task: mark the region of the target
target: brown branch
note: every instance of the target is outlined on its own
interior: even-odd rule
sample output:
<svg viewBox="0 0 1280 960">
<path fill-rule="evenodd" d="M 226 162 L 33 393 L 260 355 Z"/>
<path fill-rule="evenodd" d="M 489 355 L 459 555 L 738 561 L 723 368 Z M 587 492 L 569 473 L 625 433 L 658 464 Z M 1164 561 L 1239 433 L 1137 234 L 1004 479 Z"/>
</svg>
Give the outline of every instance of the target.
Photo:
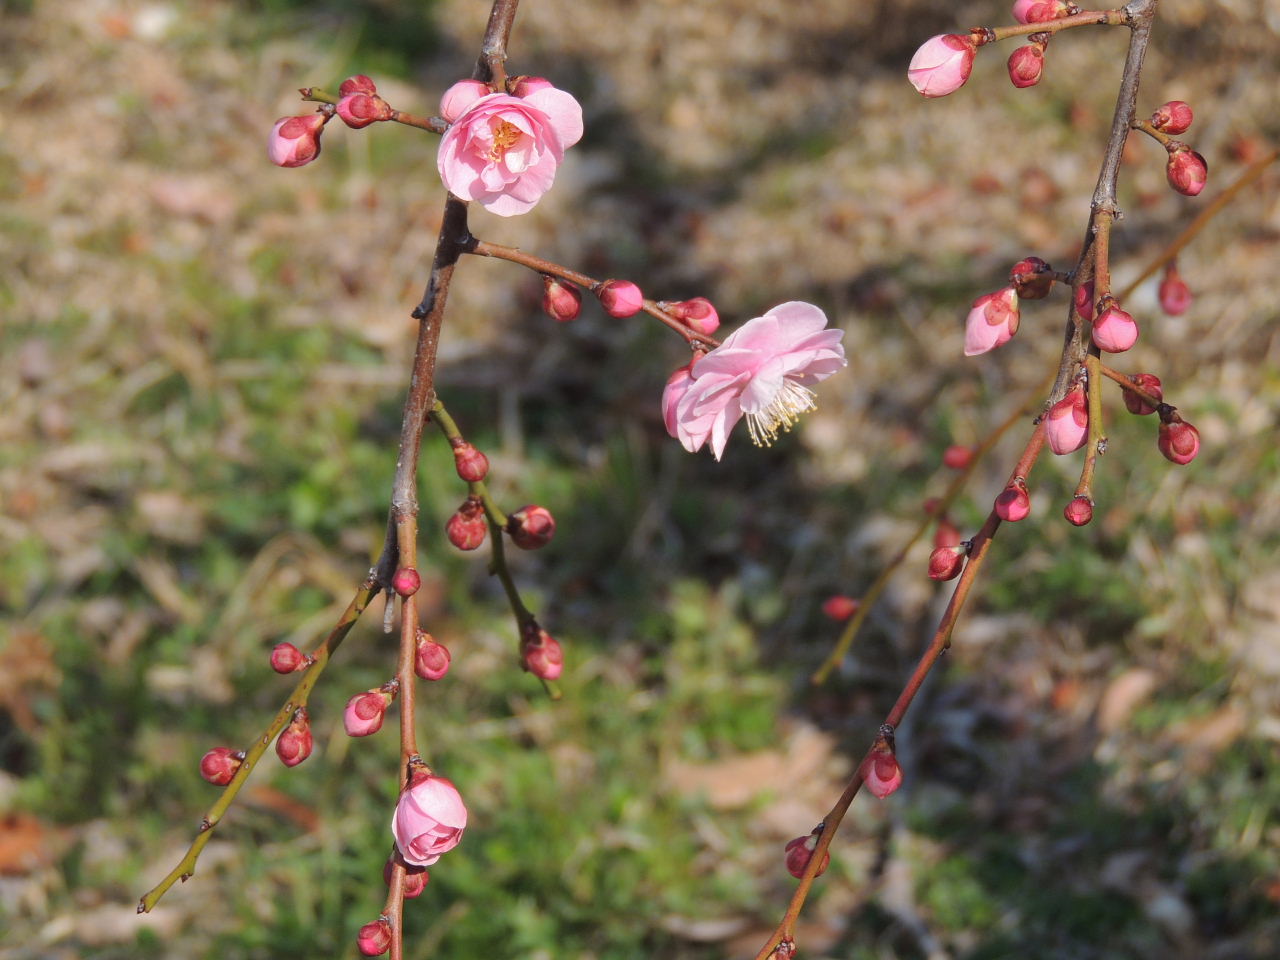
<svg viewBox="0 0 1280 960">
<path fill-rule="evenodd" d="M 1046 22 L 1019 24 L 996 28 L 982 27 L 972 28 L 970 32 L 979 38 L 980 44 L 995 42 L 1014 37 L 1035 34 L 1052 34 L 1076 27 L 1096 25 L 1122 26 L 1128 23 L 1125 10 L 1114 9 L 1103 11 L 1087 11 Z"/>
</svg>

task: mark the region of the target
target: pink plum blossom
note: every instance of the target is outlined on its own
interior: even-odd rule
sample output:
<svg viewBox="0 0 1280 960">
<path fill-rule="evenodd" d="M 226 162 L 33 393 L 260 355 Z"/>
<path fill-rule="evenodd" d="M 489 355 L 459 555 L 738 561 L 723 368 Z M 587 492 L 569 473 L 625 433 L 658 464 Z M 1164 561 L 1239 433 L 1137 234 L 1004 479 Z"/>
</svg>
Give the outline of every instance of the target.
<svg viewBox="0 0 1280 960">
<path fill-rule="evenodd" d="M 268 152 L 271 162 L 282 167 L 299 167 L 315 160 L 321 151 L 320 135 L 327 119 L 324 115 L 318 114 L 281 118 L 275 123 L 269 137 Z"/>
<path fill-rule="evenodd" d="M 1008 342 L 1017 331 L 1020 319 L 1018 296 L 1013 286 L 979 297 L 974 301 L 966 321 L 964 352 L 965 356 L 974 356 L 987 352 Z"/>
<path fill-rule="evenodd" d="M 399 851 L 406 863 L 415 866 L 430 866 L 459 843 L 467 823 L 467 809 L 458 791 L 448 779 L 431 775 L 419 775 L 401 795 L 393 815 L 392 830 Z"/>
<path fill-rule="evenodd" d="M 1045 433 L 1046 441 L 1053 452 L 1058 455 L 1070 453 L 1080 448 L 1086 441 L 1088 429 L 1088 414 L 1085 393 L 1082 386 L 1077 385 L 1066 396 L 1051 407 L 1044 417 Z"/>
<path fill-rule="evenodd" d="M 915 53 L 909 65 L 908 77 L 913 86 L 925 97 L 934 98 L 950 94 L 962 87 L 969 77 L 976 52 L 975 41 L 969 35 L 948 34 L 934 36 L 925 42 Z"/>
<path fill-rule="evenodd" d="M 499 216 L 513 216 L 529 211 L 551 186 L 566 149 L 580 140 L 583 130 L 581 107 L 572 95 L 549 85 L 535 90 L 524 97 L 489 93 L 467 102 L 476 91 L 473 81 L 464 81 L 444 93 L 441 110 L 448 115 L 466 104 L 442 138 L 438 158 L 438 170 L 447 189 L 460 199 L 476 202 Z"/>
<path fill-rule="evenodd" d="M 796 423 L 800 414 L 816 407 L 810 386 L 829 377 L 847 364 L 841 342 L 843 331 L 827 329 L 827 317 L 818 307 L 794 300 L 772 308 L 763 316 L 750 320 L 693 365 L 686 384 L 676 371 L 664 392 L 665 422 L 686 449 L 693 453 L 709 442 L 716 460 L 720 460 L 733 426 L 745 415 L 753 442 L 766 446 Z"/>
</svg>

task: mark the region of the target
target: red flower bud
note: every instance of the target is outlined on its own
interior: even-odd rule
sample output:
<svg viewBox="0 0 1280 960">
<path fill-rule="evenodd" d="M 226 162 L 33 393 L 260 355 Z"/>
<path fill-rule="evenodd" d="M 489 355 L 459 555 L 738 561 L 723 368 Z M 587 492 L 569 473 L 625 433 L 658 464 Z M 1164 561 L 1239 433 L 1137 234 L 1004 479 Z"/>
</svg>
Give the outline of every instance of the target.
<svg viewBox="0 0 1280 960">
<path fill-rule="evenodd" d="M 508 79 L 508 88 L 512 96 L 523 98 L 541 90 L 553 88 L 553 84 L 547 78 L 526 75 Z"/>
<path fill-rule="evenodd" d="M 1159 303 L 1166 314 L 1176 316 L 1185 313 L 1190 305 L 1192 298 L 1191 291 L 1178 272 L 1175 264 L 1171 262 L 1168 266 L 1158 288 Z"/>
<path fill-rule="evenodd" d="M 1039 257 L 1027 257 L 1015 264 L 1011 270 L 1010 278 L 1020 299 L 1042 299 L 1048 296 L 1054 282 L 1052 267 Z"/>
<path fill-rule="evenodd" d="M 341 98 L 336 106 L 336 113 L 351 128 L 360 129 L 374 122 L 392 120 L 393 111 L 389 104 L 379 96 L 362 93 L 352 93 Z"/>
<path fill-rule="evenodd" d="M 418 632 L 414 671 L 421 679 L 433 681 L 443 678 L 448 672 L 451 661 L 451 655 L 448 649 L 423 630 Z"/>
<path fill-rule="evenodd" d="M 1182 134 L 1189 128 L 1193 120 L 1193 111 L 1187 103 L 1175 100 L 1167 102 L 1158 108 L 1151 116 L 1151 125 L 1167 134 L 1175 136 Z"/>
<path fill-rule="evenodd" d="M 720 324 L 718 313 L 710 301 L 702 297 L 696 297 L 686 301 L 671 302 L 663 304 L 664 309 L 681 320 L 698 333 L 708 336 L 713 334 Z"/>
<path fill-rule="evenodd" d="M 797 878 L 802 878 L 811 860 L 819 838 L 819 833 L 815 831 L 809 835 L 795 838 L 787 843 L 785 849 L 785 864 L 790 874 Z M 820 876 L 826 871 L 830 862 L 830 855 L 829 851 L 824 851 L 824 855 L 819 867 L 814 873 L 815 877 Z"/>
<path fill-rule="evenodd" d="M 965 469 L 972 462 L 974 453 L 973 448 L 963 445 L 950 445 L 943 451 L 942 462 L 948 468 L 959 470 Z"/>
<path fill-rule="evenodd" d="M 402 567 L 395 572 L 392 582 L 392 586 L 396 593 L 403 597 L 409 597 L 416 593 L 421 585 L 421 578 L 416 568 Z"/>
<path fill-rule="evenodd" d="M 842 621 L 847 620 L 855 614 L 860 605 L 859 600 L 843 595 L 833 595 L 825 600 L 822 605 L 822 612 L 829 618 L 836 621 Z"/>
<path fill-rule="evenodd" d="M 1010 79 L 1016 88 L 1025 88 L 1037 84 L 1042 77 L 1044 65 L 1044 45 L 1036 43 L 1029 43 L 1016 48 L 1008 59 L 1007 68 Z"/>
<path fill-rule="evenodd" d="M 895 753 L 894 727 L 885 723 L 880 728 L 877 738 L 860 768 L 859 773 L 868 789 L 882 800 L 897 790 L 903 781 L 903 774 Z"/>
<path fill-rule="evenodd" d="M 1189 196 L 1196 196 L 1202 191 L 1207 181 L 1207 162 L 1200 154 L 1183 145 L 1170 151 L 1166 169 L 1167 179 L 1171 187 L 1180 193 Z"/>
<path fill-rule="evenodd" d="M 541 306 L 546 314 L 558 322 L 570 322 L 579 315 L 581 307 L 581 293 L 576 287 L 562 282 L 547 274 L 544 278 L 544 294 Z"/>
<path fill-rule="evenodd" d="M 526 550 L 538 549 L 548 544 L 554 536 L 556 526 L 554 518 L 546 508 L 536 505 L 527 505 L 509 516 L 506 529 L 516 546 Z"/>
<path fill-rule="evenodd" d="M 429 880 L 429 873 L 425 867 L 406 864 L 394 853 L 385 863 L 383 873 L 384 883 L 390 886 L 394 866 L 398 863 L 405 867 L 406 872 L 402 888 L 404 899 L 412 899 L 418 897 L 423 891 Z"/>
<path fill-rule="evenodd" d="M 357 941 L 357 946 L 361 954 L 367 957 L 378 956 L 387 952 L 391 944 L 392 935 L 389 923 L 385 919 L 380 920 L 363 925 L 358 932 Z"/>
<path fill-rule="evenodd" d="M 533 624 L 525 629 L 521 647 L 524 668 L 536 676 L 548 681 L 557 679 L 562 673 L 563 665 L 563 652 L 559 643 L 544 630 Z"/>
<path fill-rule="evenodd" d="M 477 498 L 469 497 L 450 518 L 446 525 L 446 533 L 450 542 L 459 549 L 468 551 L 477 549 L 484 541 L 489 530 L 482 502 Z"/>
<path fill-rule="evenodd" d="M 275 123 L 269 137 L 268 151 L 270 162 L 283 167 L 298 167 L 309 163 L 318 157 L 321 149 L 320 136 L 328 117 L 321 113 L 302 116 L 281 118 Z"/>
<path fill-rule="evenodd" d="M 1162 454 L 1174 464 L 1184 465 L 1192 461 L 1198 453 L 1200 445 L 1199 431 L 1189 423 L 1178 419 L 1160 423 L 1158 438 L 1158 446 Z"/>
<path fill-rule="evenodd" d="M 280 734 L 275 745 L 277 754 L 285 765 L 291 767 L 298 765 L 309 757 L 313 748 L 313 740 L 309 725 L 309 718 L 305 708 L 299 708 L 294 714 L 292 721 Z"/>
<path fill-rule="evenodd" d="M 1075 289 L 1074 294 L 1075 307 L 1081 318 L 1087 321 L 1093 320 L 1094 312 L 1093 296 L 1094 286 L 1093 281 L 1088 281 Z"/>
<path fill-rule="evenodd" d="M 242 751 L 237 751 L 227 747 L 216 747 L 207 752 L 202 758 L 200 764 L 200 773 L 203 779 L 213 785 L 224 786 L 231 781 L 243 762 L 245 755 Z"/>
<path fill-rule="evenodd" d="M 292 644 L 287 642 L 282 642 L 274 647 L 270 656 L 270 665 L 275 672 L 282 674 L 288 674 L 304 668 L 310 664 L 311 660 Z"/>
<path fill-rule="evenodd" d="M 1072 525 L 1081 526 L 1088 524 L 1091 520 L 1093 515 L 1093 503 L 1087 496 L 1076 496 L 1064 507 L 1064 516 Z"/>
<path fill-rule="evenodd" d="M 625 318 L 635 315 L 643 307 L 643 295 L 639 287 L 632 282 L 624 280 L 607 280 L 594 291 L 607 313 L 616 318 Z"/>
<path fill-rule="evenodd" d="M 928 569 L 928 576 L 932 579 L 943 581 L 954 579 L 960 574 L 963 567 L 966 554 L 964 546 L 943 546 L 935 548 L 930 555 Z"/>
<path fill-rule="evenodd" d="M 994 508 L 996 513 L 1005 521 L 1016 522 L 1025 518 L 1030 512 L 1029 494 L 1025 483 L 1019 479 L 1015 479 L 996 497 Z"/>
<path fill-rule="evenodd" d="M 1146 373 L 1139 373 L 1128 377 L 1135 385 L 1161 402 L 1163 398 L 1161 381 L 1154 375 Z M 1148 415 L 1156 411 L 1156 406 L 1137 394 L 1125 389 L 1123 393 L 1125 407 L 1132 413 L 1138 415 Z"/>
<path fill-rule="evenodd" d="M 348 702 L 344 711 L 344 728 L 348 736 L 357 737 L 369 736 L 378 731 L 382 726 L 388 704 L 388 696 L 379 690 L 373 690 L 354 695 Z"/>
<path fill-rule="evenodd" d="M 476 482 L 483 481 L 487 475 L 489 467 L 489 461 L 485 454 L 469 443 L 463 442 L 453 447 L 453 452 L 457 474 L 463 480 L 469 482 Z"/>
<path fill-rule="evenodd" d="M 341 83 L 339 90 L 339 96 L 341 97 L 359 93 L 369 95 L 377 95 L 375 83 L 366 75 L 355 75 L 348 78 Z"/>
</svg>

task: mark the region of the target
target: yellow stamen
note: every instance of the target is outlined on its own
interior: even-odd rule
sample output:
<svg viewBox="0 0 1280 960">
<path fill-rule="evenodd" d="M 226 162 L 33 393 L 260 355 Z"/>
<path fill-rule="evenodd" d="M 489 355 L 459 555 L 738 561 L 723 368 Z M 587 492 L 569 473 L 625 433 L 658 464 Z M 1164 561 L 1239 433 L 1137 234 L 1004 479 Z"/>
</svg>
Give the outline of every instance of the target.
<svg viewBox="0 0 1280 960">
<path fill-rule="evenodd" d="M 492 130 L 493 139 L 489 157 L 493 162 L 500 162 L 507 150 L 517 142 L 522 135 L 522 131 L 512 123 L 504 120 L 499 122 Z"/>
<path fill-rule="evenodd" d="M 753 443 L 758 446 L 769 446 L 777 437 L 780 431 L 787 432 L 798 422 L 800 414 L 816 409 L 815 395 L 811 390 L 789 379 L 784 378 L 782 387 L 766 407 L 759 412 L 745 414 Z"/>
</svg>

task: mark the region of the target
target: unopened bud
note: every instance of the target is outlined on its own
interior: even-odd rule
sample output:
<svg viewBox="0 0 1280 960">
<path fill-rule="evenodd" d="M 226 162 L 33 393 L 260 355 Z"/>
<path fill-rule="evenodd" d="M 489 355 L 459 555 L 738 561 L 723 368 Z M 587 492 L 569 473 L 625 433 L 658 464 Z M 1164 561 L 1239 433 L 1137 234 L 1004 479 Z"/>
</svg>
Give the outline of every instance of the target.
<svg viewBox="0 0 1280 960">
<path fill-rule="evenodd" d="M 385 862 L 383 874 L 384 882 L 390 887 L 394 866 L 398 864 L 405 868 L 405 875 L 402 887 L 404 899 L 414 899 L 420 895 L 429 881 L 429 873 L 425 867 L 406 864 L 396 855 L 394 855 Z"/>
<path fill-rule="evenodd" d="M 379 690 L 372 690 L 352 696 L 346 705 L 343 716 L 344 728 L 349 737 L 365 737 L 377 732 L 382 726 L 388 704 L 388 695 Z"/>
<path fill-rule="evenodd" d="M 1139 332 L 1135 319 L 1127 312 L 1115 305 L 1106 307 L 1094 323 L 1092 329 L 1092 340 L 1101 350 L 1111 353 L 1125 352 L 1135 344 L 1138 338 Z"/>
<path fill-rule="evenodd" d="M 488 527 L 482 502 L 477 498 L 469 497 L 450 518 L 446 525 L 446 533 L 450 543 L 459 549 L 468 551 L 477 549 L 484 541 L 487 535 Z"/>
<path fill-rule="evenodd" d="M 959 89 L 969 78 L 976 53 L 976 40 L 969 34 L 947 34 L 935 36 L 924 42 L 915 52 L 909 64 L 908 73 L 909 82 L 925 97 L 933 98 L 948 95 Z"/>
<path fill-rule="evenodd" d="M 1000 346 L 1009 341 L 1018 330 L 1020 319 L 1018 296 L 1014 287 L 1010 286 L 990 294 L 983 295 L 974 301 L 966 319 L 964 350 L 965 356 L 975 356 Z"/>
<path fill-rule="evenodd" d="M 268 151 L 270 162 L 283 167 L 298 167 L 309 163 L 318 157 L 321 149 L 320 136 L 328 116 L 318 114 L 281 118 L 275 123 L 269 137 Z"/>
<path fill-rule="evenodd" d="M 1015 264 L 1011 270 L 1010 277 L 1019 298 L 1036 300 L 1047 297 L 1055 280 L 1051 266 L 1039 257 L 1027 257 Z"/>
<path fill-rule="evenodd" d="M 441 117 L 447 122 L 451 124 L 479 99 L 493 92 L 488 85 L 480 81 L 468 79 L 457 82 L 447 89 L 441 98 L 440 111 Z"/>
<path fill-rule="evenodd" d="M 1153 374 L 1145 373 L 1130 375 L 1129 379 L 1138 387 L 1153 397 L 1159 403 L 1163 398 L 1161 380 Z M 1125 407 L 1132 413 L 1138 415 L 1149 415 L 1157 410 L 1157 406 L 1136 393 L 1127 390 L 1123 392 Z"/>
<path fill-rule="evenodd" d="M 392 587 L 396 593 L 403 597 L 413 596 L 421 587 L 421 579 L 417 570 L 410 567 L 402 567 L 396 570 L 392 580 Z"/>
<path fill-rule="evenodd" d="M 1192 461 L 1198 453 L 1200 446 L 1199 431 L 1191 424 L 1178 419 L 1160 423 L 1158 438 L 1158 448 L 1167 459 L 1176 464 L 1184 465 Z"/>
<path fill-rule="evenodd" d="M 842 621 L 847 620 L 855 614 L 860 605 L 859 600 L 843 595 L 834 595 L 827 598 L 822 605 L 822 612 L 829 618 L 836 621 Z"/>
<path fill-rule="evenodd" d="M 712 303 L 704 297 L 696 297 L 689 300 L 665 303 L 663 308 L 684 322 L 695 331 L 706 336 L 712 335 L 718 328 L 720 324 L 718 313 Z"/>
<path fill-rule="evenodd" d="M 463 442 L 453 447 L 456 472 L 461 479 L 468 482 L 476 482 L 483 481 L 487 475 L 489 464 L 487 456 L 470 443 Z"/>
<path fill-rule="evenodd" d="M 809 835 L 797 837 L 787 843 L 785 849 L 785 862 L 788 872 L 796 878 L 802 878 L 811 861 L 819 839 L 820 833 L 816 831 Z M 815 877 L 820 876 L 826 871 L 830 862 L 830 855 L 829 851 L 824 851 L 823 858 L 814 874 Z"/>
<path fill-rule="evenodd" d="M 882 800 L 897 790 L 903 781 L 903 773 L 896 758 L 894 729 L 889 723 L 881 726 L 879 733 L 870 751 L 862 763 L 859 772 L 865 784 L 874 795 Z"/>
<path fill-rule="evenodd" d="M 928 569 L 928 576 L 932 579 L 942 581 L 951 580 L 958 576 L 963 568 L 966 552 L 963 546 L 943 546 L 935 548 L 930 555 Z"/>
<path fill-rule="evenodd" d="M 542 306 L 545 313 L 558 322 L 570 322 L 579 315 L 581 307 L 581 292 L 574 286 L 563 282 L 547 274 L 544 278 L 544 292 Z"/>
<path fill-rule="evenodd" d="M 378 956 L 387 952 L 391 944 L 392 935 L 389 923 L 383 919 L 363 925 L 360 929 L 357 936 L 357 946 L 361 954 L 367 957 Z"/>
<path fill-rule="evenodd" d="M 534 624 L 525 629 L 521 647 L 522 657 L 525 669 L 544 680 L 555 680 L 561 675 L 563 668 L 563 651 L 559 643 L 544 630 Z"/>
<path fill-rule="evenodd" d="M 1075 526 L 1085 526 L 1091 521 L 1093 514 L 1093 503 L 1088 497 L 1081 495 L 1073 498 L 1064 509 L 1064 517 Z"/>
<path fill-rule="evenodd" d="M 542 90 L 552 88 L 553 84 L 545 78 L 536 76 L 519 76 L 508 80 L 508 88 L 512 96 L 523 98 Z"/>
<path fill-rule="evenodd" d="M 639 287 L 634 282 L 623 280 L 608 280 L 598 286 L 594 291 L 605 311 L 615 318 L 625 318 L 635 315 L 643 306 L 643 295 Z"/>
<path fill-rule="evenodd" d="M 275 672 L 282 674 L 288 674 L 304 668 L 310 664 L 310 659 L 291 643 L 283 642 L 274 647 L 270 656 L 270 665 Z"/>
<path fill-rule="evenodd" d="M 299 708 L 294 714 L 292 721 L 284 729 L 276 740 L 275 749 L 280 759 L 287 767 L 297 766 L 310 756 L 313 748 L 313 740 L 306 708 Z"/>
<path fill-rule="evenodd" d="M 1025 483 L 1020 479 L 1015 479 L 997 496 L 994 506 L 995 512 L 1005 521 L 1016 522 L 1025 518 L 1030 513 L 1030 505 L 1029 494 Z"/>
<path fill-rule="evenodd" d="M 1044 416 L 1045 438 L 1051 450 L 1058 455 L 1069 454 L 1084 445 L 1088 431 L 1088 415 L 1085 392 L 1082 386 L 1077 385 L 1061 400 L 1054 404 Z"/>
<path fill-rule="evenodd" d="M 1169 155 L 1166 170 L 1167 179 L 1171 187 L 1180 193 L 1189 196 L 1196 196 L 1202 191 L 1207 181 L 1207 163 L 1202 156 L 1184 145 L 1172 150 Z"/>
<path fill-rule="evenodd" d="M 341 98 L 336 106 L 336 114 L 352 129 L 360 129 L 374 122 L 391 120 L 393 111 L 389 104 L 379 96 L 362 93 L 353 93 Z"/>
<path fill-rule="evenodd" d="M 1037 84 L 1042 77 L 1044 66 L 1044 45 L 1034 42 L 1017 47 L 1011 54 L 1007 62 L 1007 68 L 1010 79 L 1016 88 L 1025 88 Z"/>
<path fill-rule="evenodd" d="M 1095 313 L 1093 300 L 1094 284 L 1092 280 L 1078 286 L 1073 293 L 1076 311 L 1084 321 L 1091 321 Z"/>
<path fill-rule="evenodd" d="M 1026 24 L 1047 22 L 1059 18 L 1067 16 L 1069 12 L 1069 5 L 1061 0 L 1015 0 L 1012 10 L 1012 15 L 1018 22 Z"/>
<path fill-rule="evenodd" d="M 1151 116 L 1151 125 L 1167 134 L 1175 136 L 1182 134 L 1190 127 L 1193 121 L 1193 112 L 1189 105 L 1182 101 L 1175 100 L 1167 102 L 1158 108 Z"/>
<path fill-rule="evenodd" d="M 1192 298 L 1192 293 L 1178 271 L 1175 263 L 1171 262 L 1166 269 L 1158 288 L 1158 297 L 1161 308 L 1167 314 L 1171 316 L 1177 316 L 1186 312 L 1190 305 Z"/>
<path fill-rule="evenodd" d="M 951 445 L 946 448 L 942 455 L 942 462 L 946 467 L 957 470 L 962 470 L 969 466 L 973 459 L 974 452 L 972 447 L 961 445 Z"/>
<path fill-rule="evenodd" d="M 377 91 L 374 82 L 366 75 L 355 75 L 348 78 L 341 83 L 339 90 L 340 97 L 356 94 L 376 95 Z"/>
<path fill-rule="evenodd" d="M 207 752 L 202 758 L 200 764 L 200 774 L 208 783 L 218 786 L 224 786 L 230 782 L 240 767 L 245 757 L 244 753 L 228 747 L 216 747 Z"/>
<path fill-rule="evenodd" d="M 434 681 L 444 678 L 450 667 L 451 655 L 446 646 L 438 642 L 429 634 L 423 631 L 418 632 L 414 667 L 416 675 L 425 680 Z"/>
<path fill-rule="evenodd" d="M 509 515 L 506 530 L 517 547 L 527 550 L 538 549 L 548 544 L 554 536 L 556 525 L 553 515 L 546 508 L 536 505 L 528 505 Z"/>
</svg>

